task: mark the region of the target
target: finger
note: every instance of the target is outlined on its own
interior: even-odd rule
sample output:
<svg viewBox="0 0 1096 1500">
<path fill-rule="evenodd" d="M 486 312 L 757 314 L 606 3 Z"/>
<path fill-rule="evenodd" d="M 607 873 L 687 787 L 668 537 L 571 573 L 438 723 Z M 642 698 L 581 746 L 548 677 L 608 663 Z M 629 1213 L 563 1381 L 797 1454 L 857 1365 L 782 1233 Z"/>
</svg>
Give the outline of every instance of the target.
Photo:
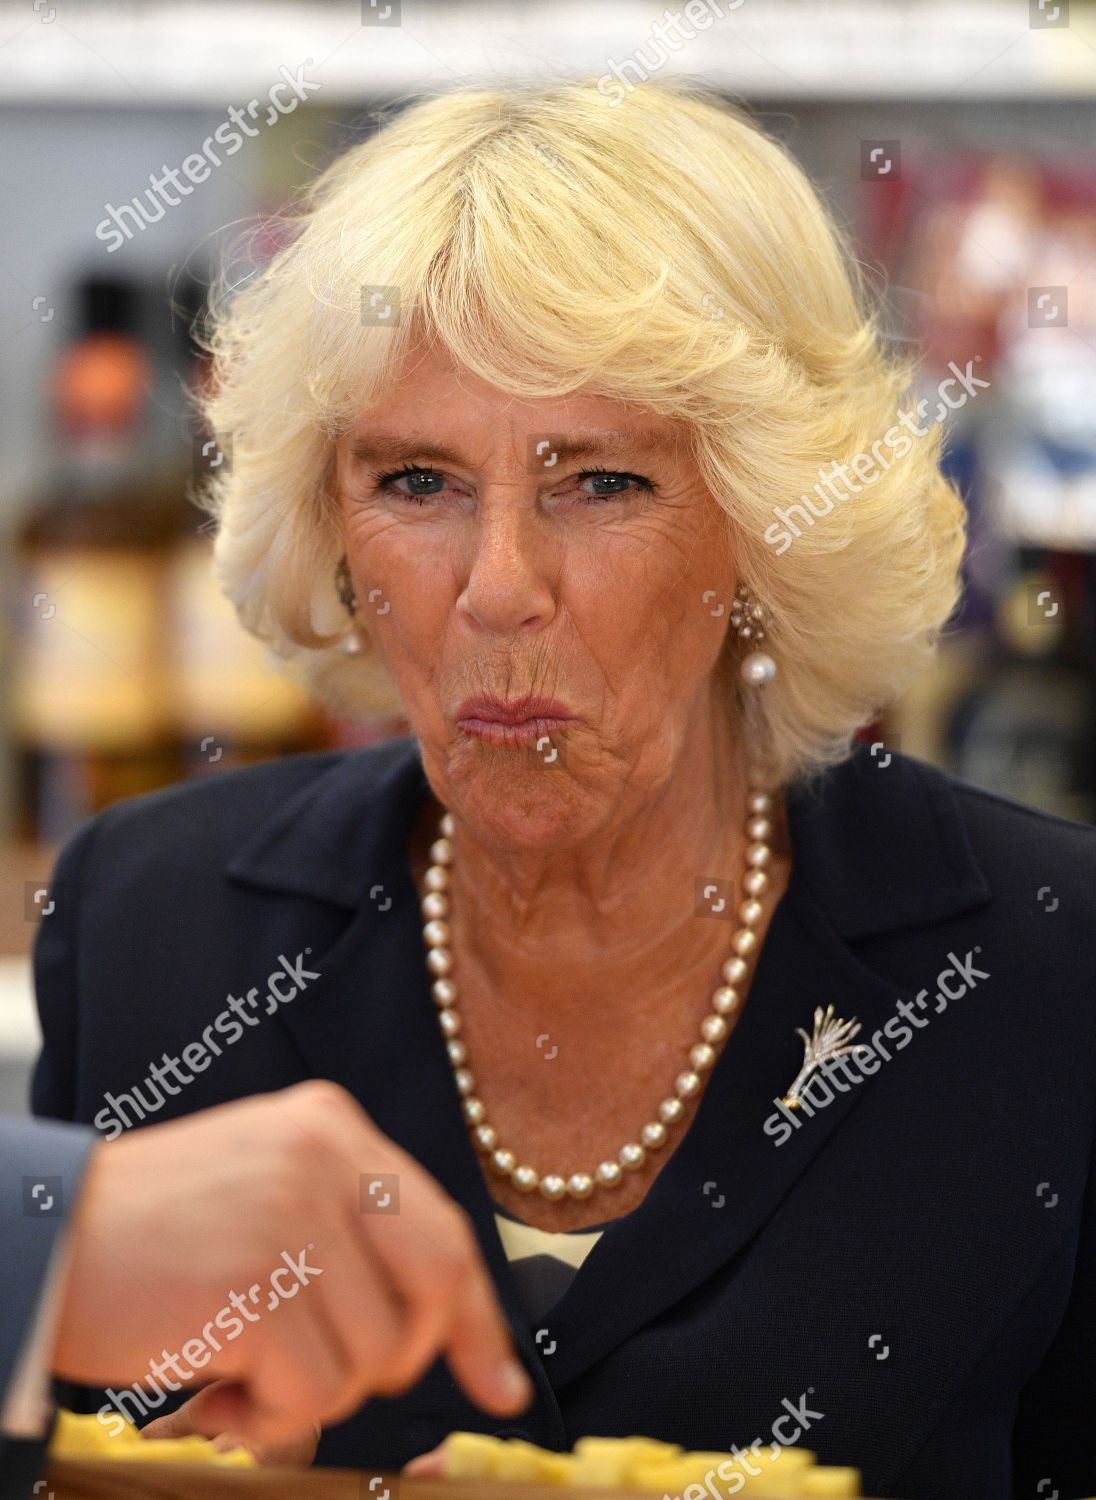
<svg viewBox="0 0 1096 1500">
<path fill-rule="evenodd" d="M 204 1403 L 207 1409 L 211 1393 L 230 1384 L 224 1380 L 215 1382 L 196 1393 L 175 1410 L 155 1419 L 140 1429 L 140 1437 L 151 1440 L 171 1440 L 193 1435 L 207 1436 L 207 1427 L 200 1421 Z"/>
<path fill-rule="evenodd" d="M 325 1423 L 350 1415 L 365 1396 L 404 1390 L 440 1352 L 440 1339 L 448 1323 L 444 1308 L 423 1309 L 433 1282 L 425 1265 L 416 1279 L 400 1273 L 402 1243 L 379 1255 L 364 1222 L 361 1188 L 366 1172 L 398 1177 L 403 1183 L 423 1184 L 439 1204 L 447 1201 L 428 1174 L 410 1156 L 377 1132 L 355 1102 L 324 1094 L 321 1114 L 294 1122 L 321 1148 L 312 1185 L 314 1193 L 338 1212 L 333 1235 L 324 1236 L 319 1250 L 309 1246 L 324 1268 L 319 1291 L 343 1346 L 358 1401 L 340 1413 L 323 1413 Z M 397 1213 L 370 1222 L 401 1224 Z M 355 1169 L 348 1181 L 347 1167 Z"/>
<path fill-rule="evenodd" d="M 315 1447 L 317 1426 L 313 1423 L 303 1428 L 298 1417 L 294 1428 L 281 1410 L 263 1407 L 248 1387 L 227 1382 L 208 1406 L 209 1424 L 218 1431 L 203 1434 L 221 1451 L 227 1451 L 232 1447 L 244 1446 L 262 1463 L 269 1461 L 263 1455 L 288 1450 L 304 1452 L 310 1446 Z M 306 1464 L 312 1461 L 306 1457 L 302 1462 Z"/>
<path fill-rule="evenodd" d="M 356 1170 L 353 1194 L 339 1194 L 344 1204 L 351 1204 L 357 1233 L 373 1259 L 379 1260 L 410 1314 L 414 1330 L 414 1358 L 421 1360 L 429 1352 L 431 1328 L 437 1338 L 437 1297 L 427 1290 L 439 1271 L 450 1283 L 442 1307 L 450 1321 L 447 1333 L 442 1333 L 453 1373 L 472 1399 L 493 1413 L 510 1414 L 527 1407 L 534 1391 L 513 1351 L 509 1331 L 471 1229 L 443 1191 L 414 1158 L 378 1133 L 360 1111 L 348 1112 L 341 1100 L 326 1099 L 322 1125 L 311 1127 L 333 1162 L 353 1163 Z M 400 1211 L 386 1215 L 360 1213 L 359 1184 L 367 1172 L 398 1173 L 402 1204 Z M 458 1242 L 455 1278 L 447 1240 L 455 1236 Z M 396 1372 L 406 1384 L 406 1370 L 400 1371 L 396 1360 Z M 411 1230 L 410 1234 L 391 1229 L 393 1224 Z M 423 1242 L 416 1256 L 416 1238 Z"/>
<path fill-rule="evenodd" d="M 243 1438 L 234 1433 L 224 1432 L 209 1440 L 213 1448 L 219 1452 L 230 1452 L 240 1448 L 245 1448 L 249 1453 L 253 1451 Z"/>
<path fill-rule="evenodd" d="M 472 1399 L 492 1412 L 510 1414 L 527 1406 L 535 1393 L 514 1353 L 511 1335 L 471 1225 L 414 1159 L 404 1156 L 400 1174 L 400 1213 L 393 1215 L 357 1215 L 360 1230 L 408 1308 L 408 1326 L 402 1359 L 420 1371 L 437 1354 L 449 1349 L 453 1372 Z"/>
<path fill-rule="evenodd" d="M 314 1461 L 321 1429 L 315 1424 L 312 1431 L 296 1440 L 275 1445 L 265 1445 L 246 1442 L 238 1433 L 224 1432 L 211 1440 L 213 1448 L 219 1452 L 230 1452 L 242 1448 L 249 1452 L 260 1466 L 280 1465 L 300 1468 L 309 1467 Z"/>
<path fill-rule="evenodd" d="M 205 1388 L 174 1411 L 156 1419 L 140 1429 L 141 1437 L 148 1440 L 173 1440 L 196 1435 L 209 1438 L 214 1449 L 219 1452 L 227 1452 L 240 1447 L 246 1447 L 260 1465 L 278 1464 L 305 1468 L 313 1463 L 321 1430 L 315 1423 L 308 1431 L 278 1444 L 262 1444 L 248 1441 L 239 1433 L 217 1429 L 217 1411 L 210 1406 L 217 1392 L 224 1392 L 232 1383 L 228 1381 L 218 1381 Z"/>
<path fill-rule="evenodd" d="M 324 1297 L 315 1295 L 319 1288 L 311 1287 L 270 1315 L 271 1323 L 260 1356 L 261 1364 L 248 1385 L 256 1406 L 265 1409 L 271 1419 L 244 1431 L 249 1441 L 274 1445 L 293 1440 L 316 1423 L 333 1422 L 353 1412 L 360 1401 L 351 1372 L 351 1359 L 337 1324 L 337 1308 L 333 1314 Z"/>
<path fill-rule="evenodd" d="M 429 1452 L 417 1456 L 404 1465 L 401 1473 L 409 1477 L 424 1478 L 445 1478 L 445 1442 Z"/>
<path fill-rule="evenodd" d="M 262 1315 L 261 1320 L 244 1329 L 232 1356 L 246 1359 L 238 1379 L 203 1392 L 204 1401 L 195 1405 L 193 1420 L 206 1437 L 227 1431 L 238 1433 L 248 1444 L 276 1445 L 297 1440 L 326 1419 L 325 1412 L 343 1408 L 350 1384 L 346 1352 L 316 1286 L 310 1286 Z"/>
<path fill-rule="evenodd" d="M 441 1356 L 455 1315 L 455 1300 L 461 1277 L 455 1270 L 447 1274 L 445 1260 L 409 1219 L 392 1217 L 376 1221 L 367 1238 L 363 1238 L 360 1216 L 353 1212 L 348 1227 L 365 1282 L 380 1278 L 387 1302 L 398 1322 L 398 1336 L 388 1341 L 385 1367 L 379 1380 L 375 1375 L 372 1389 L 378 1394 L 391 1394 L 408 1389 Z M 375 1342 L 371 1310 L 363 1298 L 350 1300 L 350 1309 L 360 1309 L 363 1326 L 357 1342 L 365 1349 Z"/>
<path fill-rule="evenodd" d="M 513 1415 L 524 1410 L 530 1405 L 535 1393 L 532 1382 L 519 1361 L 487 1274 L 476 1261 L 469 1272 L 462 1295 L 457 1302 L 456 1313 L 446 1348 L 446 1359 L 454 1376 L 471 1399 L 488 1411 L 502 1415 Z"/>
<path fill-rule="evenodd" d="M 346 1388 L 340 1408 L 322 1413 L 324 1423 L 331 1423 L 349 1417 L 368 1396 L 406 1388 L 414 1374 L 410 1371 L 405 1379 L 402 1368 L 409 1321 L 407 1304 L 388 1277 L 384 1266 L 362 1240 L 356 1225 L 350 1222 L 311 1258 L 324 1268 L 322 1276 L 305 1290 L 304 1295 L 321 1297 L 329 1324 L 336 1329 L 345 1362 Z"/>
</svg>

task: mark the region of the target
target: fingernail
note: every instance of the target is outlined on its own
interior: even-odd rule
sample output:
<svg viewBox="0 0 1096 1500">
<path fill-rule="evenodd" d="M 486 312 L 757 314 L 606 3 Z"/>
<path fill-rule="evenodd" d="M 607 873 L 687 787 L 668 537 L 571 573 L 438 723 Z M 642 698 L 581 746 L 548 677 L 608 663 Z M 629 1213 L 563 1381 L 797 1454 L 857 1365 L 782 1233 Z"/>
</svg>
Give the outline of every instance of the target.
<svg viewBox="0 0 1096 1500">
<path fill-rule="evenodd" d="M 517 1360 L 511 1358 L 503 1361 L 499 1368 L 499 1383 L 501 1392 L 507 1400 L 516 1403 L 520 1402 L 524 1406 L 529 1404 L 533 1398 L 535 1389 L 525 1370 Z"/>
</svg>

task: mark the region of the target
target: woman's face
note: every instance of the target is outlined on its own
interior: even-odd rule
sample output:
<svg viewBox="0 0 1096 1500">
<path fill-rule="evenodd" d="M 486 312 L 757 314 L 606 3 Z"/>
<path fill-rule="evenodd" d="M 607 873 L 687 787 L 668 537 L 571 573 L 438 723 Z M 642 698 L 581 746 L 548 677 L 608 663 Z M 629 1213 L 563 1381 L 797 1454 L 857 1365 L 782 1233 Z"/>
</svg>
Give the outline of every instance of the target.
<svg viewBox="0 0 1096 1500">
<path fill-rule="evenodd" d="M 709 770 L 711 746 L 727 743 L 713 671 L 724 639 L 735 578 L 722 539 L 725 520 L 683 449 L 678 424 L 643 409 L 592 394 L 530 399 L 512 397 L 454 365 L 441 349 L 420 342 L 408 359 L 396 388 L 337 441 L 339 520 L 364 629 L 378 648 L 405 704 L 433 790 L 488 841 L 510 849 L 566 846 L 608 829 L 657 794 L 690 748 Z M 481 694 L 512 702 L 531 694 L 552 701 L 565 720 L 546 717 L 518 733 L 487 724 L 466 701 Z"/>
</svg>

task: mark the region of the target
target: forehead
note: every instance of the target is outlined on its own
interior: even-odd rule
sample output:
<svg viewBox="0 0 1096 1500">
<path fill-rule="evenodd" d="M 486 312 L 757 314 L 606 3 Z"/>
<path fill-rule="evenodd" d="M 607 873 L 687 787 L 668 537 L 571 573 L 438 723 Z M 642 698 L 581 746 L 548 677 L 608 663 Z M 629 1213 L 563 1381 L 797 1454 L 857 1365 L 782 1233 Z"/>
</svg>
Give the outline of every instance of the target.
<svg viewBox="0 0 1096 1500">
<path fill-rule="evenodd" d="M 672 434 L 653 434 L 640 429 L 593 428 L 584 426 L 558 431 L 534 429 L 526 433 L 524 440 L 530 459 L 542 458 L 541 467 L 546 467 L 542 455 L 553 455 L 551 461 L 591 458 L 647 458 L 674 452 L 678 444 Z M 442 440 L 437 429 L 368 428 L 350 435 L 347 445 L 350 458 L 356 462 L 397 462 L 414 458 L 458 463 L 465 461 L 472 446 L 468 432 L 450 441 Z"/>
<path fill-rule="evenodd" d="M 343 441 L 351 457 L 380 461 L 403 458 L 410 452 L 453 460 L 467 456 L 470 449 L 483 449 L 507 441 L 519 447 L 547 441 L 560 459 L 588 456 L 619 457 L 629 454 L 647 458 L 678 450 L 684 437 L 681 424 L 641 406 L 581 389 L 561 396 L 521 396 L 495 386 L 454 361 L 443 347 L 420 345 L 414 347 L 382 400 L 361 411 Z"/>
</svg>

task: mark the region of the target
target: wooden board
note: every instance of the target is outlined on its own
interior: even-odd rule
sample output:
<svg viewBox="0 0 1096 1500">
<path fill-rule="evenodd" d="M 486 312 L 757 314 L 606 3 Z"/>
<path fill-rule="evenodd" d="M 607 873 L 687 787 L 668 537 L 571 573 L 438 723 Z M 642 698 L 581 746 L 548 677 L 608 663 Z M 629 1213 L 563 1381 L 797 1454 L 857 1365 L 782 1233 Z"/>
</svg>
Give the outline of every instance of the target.
<svg viewBox="0 0 1096 1500">
<path fill-rule="evenodd" d="M 367 1487 L 372 1476 L 349 1470 L 321 1469 L 233 1469 L 187 1464 L 148 1464 L 131 1461 L 55 1461 L 50 1464 L 45 1492 L 57 1500 L 384 1500 L 384 1486 Z M 390 1500 L 501 1500 L 592 1500 L 651 1500 L 651 1495 L 614 1490 L 474 1481 L 417 1480 L 392 1475 L 382 1476 Z"/>
<path fill-rule="evenodd" d="M 134 1461 L 88 1460 L 57 1460 L 50 1464 L 46 1486 L 56 1500 L 384 1500 L 384 1488 L 376 1485 L 371 1492 L 367 1486 L 374 1476 L 348 1470 L 324 1469 L 234 1469 L 188 1464 L 147 1464 Z M 484 1500 L 489 1493 L 498 1500 L 559 1500 L 562 1494 L 574 1500 L 606 1500 L 608 1491 L 527 1484 L 508 1484 L 471 1481 L 416 1480 L 393 1475 L 381 1475 L 391 1500 Z M 652 1500 L 649 1491 L 640 1497 L 631 1492 L 613 1491 L 614 1500 Z"/>
</svg>

